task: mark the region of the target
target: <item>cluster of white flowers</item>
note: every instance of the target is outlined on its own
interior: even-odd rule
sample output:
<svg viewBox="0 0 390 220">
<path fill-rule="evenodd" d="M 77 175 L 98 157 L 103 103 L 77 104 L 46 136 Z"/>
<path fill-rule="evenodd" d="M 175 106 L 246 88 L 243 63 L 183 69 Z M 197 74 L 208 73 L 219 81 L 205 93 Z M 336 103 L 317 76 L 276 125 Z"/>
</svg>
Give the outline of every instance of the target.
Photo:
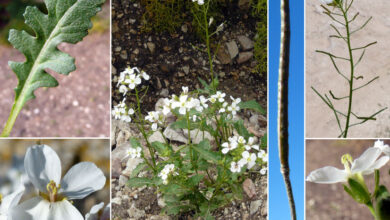
<svg viewBox="0 0 390 220">
<path fill-rule="evenodd" d="M 141 147 L 133 148 L 132 147 L 128 149 L 125 157 L 129 157 L 133 159 L 136 158 L 140 158 L 141 156 L 141 151 L 142 151 Z"/>
<path fill-rule="evenodd" d="M 73 205 L 71 200 L 82 199 L 90 194 L 103 188 L 105 184 L 106 179 L 103 173 L 94 163 L 88 162 L 82 162 L 75 165 L 61 178 L 61 162 L 56 152 L 46 145 L 36 145 L 28 148 L 24 161 L 24 168 L 29 180 L 38 192 L 36 196 L 23 202 L 18 204 L 26 189 L 23 186 L 18 190 L 2 199 L 0 198 L 0 219 L 46 220 L 53 219 L 66 220 L 64 219 L 81 220 L 85 219 Z M 88 220 L 94 218 L 87 218 Z"/>
<path fill-rule="evenodd" d="M 163 123 L 164 121 L 164 116 L 161 112 L 157 111 L 152 111 L 147 113 L 149 114 L 146 117 L 145 115 L 145 120 L 146 120 L 152 123 L 152 125 L 151 127 L 153 131 L 156 131 L 158 129 L 158 125 Z"/>
<path fill-rule="evenodd" d="M 131 115 L 135 114 L 134 113 L 134 109 L 130 108 L 127 107 L 125 103 L 126 98 L 124 98 L 118 105 L 114 106 L 114 109 L 112 110 L 112 114 L 115 119 L 120 120 L 127 122 L 131 122 Z"/>
<path fill-rule="evenodd" d="M 231 169 L 230 167 L 231 172 L 235 173 L 241 172 L 241 170 L 245 165 L 249 170 L 255 165 L 257 160 L 260 159 L 263 163 L 268 161 L 266 152 L 258 147 L 260 145 L 254 144 L 255 140 L 253 137 L 249 137 L 247 142 L 244 137 L 240 136 L 234 136 L 228 138 L 229 142 L 222 143 L 222 153 L 225 154 L 229 152 L 234 153 L 238 152 L 242 152 L 241 154 L 241 158 L 231 162 Z M 259 173 L 265 174 L 267 168 L 263 168 Z M 254 151 L 258 152 L 257 154 L 252 152 Z"/>
<path fill-rule="evenodd" d="M 132 67 L 134 68 L 127 67 L 125 70 L 120 73 L 120 76 L 118 80 L 117 86 L 119 86 L 119 92 L 122 93 L 126 94 L 129 90 L 133 90 L 136 86 L 142 83 L 141 77 L 145 80 L 149 80 L 150 76 L 145 72 L 144 71 L 140 71 L 137 67 Z"/>
<path fill-rule="evenodd" d="M 343 155 L 341 161 L 344 166 L 344 170 L 339 169 L 335 167 L 328 166 L 312 171 L 309 175 L 306 180 L 312 182 L 324 184 L 329 184 L 343 182 L 347 182 L 349 178 L 357 174 L 364 175 L 368 175 L 373 173 L 377 169 L 379 169 L 383 166 L 389 161 L 390 157 L 390 148 L 388 145 L 384 145 L 383 141 L 379 140 L 375 142 L 374 146 L 369 148 L 358 158 L 354 160 L 350 154 Z M 386 155 L 381 157 L 382 153 Z"/>
<path fill-rule="evenodd" d="M 174 164 L 166 164 L 162 171 L 157 175 L 163 180 L 163 184 L 168 184 L 168 178 L 170 174 L 174 175 L 175 176 L 179 174 L 176 172 L 174 172 L 175 168 Z"/>
</svg>

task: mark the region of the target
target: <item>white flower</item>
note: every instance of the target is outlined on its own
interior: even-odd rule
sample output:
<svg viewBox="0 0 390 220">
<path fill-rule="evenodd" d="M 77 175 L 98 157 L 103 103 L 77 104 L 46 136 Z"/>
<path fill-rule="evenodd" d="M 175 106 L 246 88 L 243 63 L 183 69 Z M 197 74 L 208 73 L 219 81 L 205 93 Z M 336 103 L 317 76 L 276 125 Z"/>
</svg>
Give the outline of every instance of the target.
<svg viewBox="0 0 390 220">
<path fill-rule="evenodd" d="M 207 103 L 208 99 L 207 99 L 203 96 L 201 96 L 199 97 L 201 105 L 205 108 L 208 108 L 208 104 Z"/>
<path fill-rule="evenodd" d="M 217 93 L 215 95 L 216 99 L 218 99 L 218 101 L 222 103 L 223 101 L 224 103 L 224 98 L 226 95 L 226 94 L 219 91 L 217 91 Z"/>
<path fill-rule="evenodd" d="M 54 219 L 59 220 L 83 220 L 84 218 L 76 208 L 72 204 L 69 200 L 82 199 L 94 192 L 103 188 L 105 184 L 106 179 L 102 171 L 94 164 L 90 162 L 82 162 L 73 166 L 61 180 L 61 162 L 56 152 L 46 145 L 36 145 L 29 148 L 25 156 L 24 163 L 25 170 L 34 187 L 39 191 L 39 195 L 31 199 L 24 202 L 16 207 L 13 213 L 13 219 L 34 220 L 50 220 Z"/>
<path fill-rule="evenodd" d="M 216 32 L 217 33 L 221 31 L 223 31 L 224 25 L 224 23 L 222 23 L 217 27 Z"/>
<path fill-rule="evenodd" d="M 236 98 L 236 99 L 231 96 L 230 97 L 231 101 L 232 99 L 232 104 L 237 105 L 241 102 L 241 99 L 240 98 Z"/>
<path fill-rule="evenodd" d="M 234 116 L 236 115 L 239 110 L 240 112 L 240 108 L 237 104 L 233 103 L 228 107 L 228 111 L 232 113 L 233 117 Z"/>
<path fill-rule="evenodd" d="M 120 109 L 115 106 L 113 111 L 112 112 L 113 117 L 116 119 L 120 119 L 121 117 L 121 109 Z"/>
<path fill-rule="evenodd" d="M 163 180 L 163 184 L 168 184 L 168 178 L 169 174 L 173 173 L 173 175 L 178 175 L 178 173 L 174 172 L 175 167 L 174 164 L 168 164 L 164 166 L 164 167 L 158 175 Z"/>
<path fill-rule="evenodd" d="M 127 86 L 125 85 L 121 85 L 119 88 L 119 92 L 122 93 L 126 94 L 128 90 Z"/>
<path fill-rule="evenodd" d="M 184 94 L 188 94 L 189 89 L 187 88 L 189 87 L 183 86 L 182 85 L 182 90 Z"/>
<path fill-rule="evenodd" d="M 231 172 L 236 173 L 240 172 L 242 168 L 242 166 L 240 165 L 241 164 L 233 161 L 231 164 L 231 169 L 230 167 Z"/>
<path fill-rule="evenodd" d="M 210 98 L 208 99 L 211 103 L 215 103 L 217 100 L 218 99 L 214 96 L 210 96 Z"/>
<path fill-rule="evenodd" d="M 386 144 L 386 146 L 383 141 L 377 140 L 374 145 L 374 147 L 378 148 L 385 154 L 389 156 L 390 154 L 390 149 L 389 145 Z"/>
<path fill-rule="evenodd" d="M 142 149 L 139 147 L 135 148 L 130 148 L 127 150 L 127 154 L 126 157 L 128 156 L 133 159 L 135 158 L 139 158 L 141 157 L 141 153 Z"/>
<path fill-rule="evenodd" d="M 211 26 L 211 24 L 212 24 L 214 20 L 212 16 L 209 20 L 209 24 L 207 25 Z"/>
<path fill-rule="evenodd" d="M 347 182 L 348 178 L 355 175 L 355 174 L 368 175 L 374 172 L 375 169 L 378 169 L 385 165 L 388 162 L 389 158 L 388 156 L 383 156 L 379 158 L 382 153 L 380 149 L 375 147 L 371 147 L 366 150 L 360 157 L 356 159 L 352 162 L 352 158 L 348 153 L 342 157 L 342 162 L 344 165 L 345 169 L 343 170 L 330 166 L 328 166 L 312 171 L 306 179 L 308 181 L 317 183 L 328 184 L 342 182 Z M 350 164 L 352 165 L 350 168 Z"/>
<path fill-rule="evenodd" d="M 131 89 L 134 89 L 137 85 L 141 84 L 141 79 L 138 75 L 132 74 L 128 76 L 130 77 L 126 79 L 125 82 L 129 84 L 129 88 Z"/>
<path fill-rule="evenodd" d="M 256 158 L 257 158 L 255 154 L 253 153 L 249 153 L 248 151 L 244 151 L 242 154 L 242 158 L 243 157 L 239 162 L 241 166 L 247 165 L 248 169 L 252 168 L 256 163 Z"/>
<path fill-rule="evenodd" d="M 135 113 L 134 109 L 130 108 L 128 111 L 128 113 L 129 115 L 133 115 Z"/>
<path fill-rule="evenodd" d="M 192 2 L 196 2 L 197 4 L 202 5 L 204 4 L 204 0 L 192 0 Z"/>
<path fill-rule="evenodd" d="M 243 138 L 245 137 L 239 136 L 237 141 L 238 141 L 239 144 L 245 144 L 246 142 L 247 141 Z"/>
<path fill-rule="evenodd" d="M 197 121 L 197 117 L 198 116 L 194 115 L 192 117 L 193 122 L 196 122 Z"/>
<path fill-rule="evenodd" d="M 86 214 L 85 219 L 86 220 L 109 220 L 110 218 L 110 204 L 108 204 L 105 208 L 104 206 L 104 202 L 102 202 L 98 204 L 93 206 L 90 211 L 90 212 Z"/>
<path fill-rule="evenodd" d="M 222 153 L 225 154 L 234 149 L 237 148 L 237 143 L 235 142 L 229 142 L 231 143 L 226 142 L 222 144 L 223 150 L 222 148 Z"/>
<path fill-rule="evenodd" d="M 268 160 L 268 158 L 266 152 L 264 150 L 260 150 L 258 154 L 258 158 L 260 158 L 263 162 L 267 162 Z"/>
<path fill-rule="evenodd" d="M 0 220 L 5 220 L 12 219 L 12 213 L 14 209 L 18 204 L 21 198 L 24 193 L 25 189 L 24 187 L 20 187 L 20 188 L 11 194 L 8 195 L 3 198 L 2 197 L 1 193 L 0 196 Z"/>
<path fill-rule="evenodd" d="M 267 168 L 263 168 L 260 170 L 260 174 L 265 175 L 267 171 Z"/>
<path fill-rule="evenodd" d="M 149 80 L 150 78 L 150 77 L 146 72 L 142 71 L 141 73 L 142 77 L 146 80 Z"/>
<path fill-rule="evenodd" d="M 128 115 L 122 115 L 120 119 L 125 122 L 130 123 L 131 121 L 131 117 Z"/>
<path fill-rule="evenodd" d="M 161 113 L 157 111 L 150 111 L 152 112 L 148 112 L 148 114 L 145 118 L 145 120 L 149 121 L 149 122 L 153 123 L 151 128 L 152 128 L 153 131 L 156 131 L 158 128 L 158 123 L 161 123 L 161 115 L 160 115 Z"/>
</svg>

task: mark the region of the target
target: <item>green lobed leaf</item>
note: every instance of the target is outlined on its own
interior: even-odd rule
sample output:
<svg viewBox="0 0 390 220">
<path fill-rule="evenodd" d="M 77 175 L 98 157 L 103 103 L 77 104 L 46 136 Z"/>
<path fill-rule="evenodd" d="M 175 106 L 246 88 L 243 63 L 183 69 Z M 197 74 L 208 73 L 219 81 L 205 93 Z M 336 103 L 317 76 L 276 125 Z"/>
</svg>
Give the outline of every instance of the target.
<svg viewBox="0 0 390 220">
<path fill-rule="evenodd" d="M 199 184 L 199 183 L 204 177 L 205 176 L 201 174 L 197 174 L 191 177 L 187 180 L 187 183 L 189 187 L 193 187 Z"/>
<path fill-rule="evenodd" d="M 207 140 L 203 140 L 197 145 L 192 145 L 192 148 L 199 153 L 201 157 L 207 160 L 212 161 L 216 163 L 221 159 L 219 155 L 215 152 L 209 151 L 210 150 L 205 150 L 205 147 L 210 148 L 204 145 L 210 145 L 209 141 Z"/>
<path fill-rule="evenodd" d="M 143 168 L 147 167 L 147 164 L 146 163 L 141 163 L 137 165 L 135 169 L 131 172 L 130 178 L 134 178 L 135 177 L 143 170 L 145 169 Z"/>
<path fill-rule="evenodd" d="M 165 144 L 158 141 L 154 141 L 156 142 L 151 143 L 152 147 L 160 154 L 158 155 L 165 156 L 166 156 L 169 150 L 169 149 Z"/>
<path fill-rule="evenodd" d="M 248 109 L 256 111 L 263 115 L 267 113 L 266 112 L 261 106 L 261 105 L 254 100 L 250 100 L 250 101 L 245 102 L 241 102 L 237 105 L 242 109 Z"/>
<path fill-rule="evenodd" d="M 74 58 L 58 49 L 57 46 L 63 42 L 75 44 L 80 41 L 88 34 L 88 30 L 92 27 L 91 19 L 100 9 L 105 0 L 44 0 L 45 4 L 47 8 L 48 14 L 44 14 L 36 7 L 27 7 L 24 16 L 26 24 L 33 29 L 35 36 L 32 36 L 25 31 L 21 31 L 12 29 L 9 34 L 9 42 L 17 49 L 24 54 L 26 58 L 26 62 L 9 62 L 10 67 L 15 73 L 19 81 L 15 91 L 15 101 L 18 100 L 18 105 L 23 106 L 29 100 L 35 98 L 34 91 L 40 87 L 54 87 L 58 85 L 58 81 L 44 70 L 50 69 L 58 73 L 66 75 L 75 70 Z"/>
<path fill-rule="evenodd" d="M 148 186 L 153 184 L 155 182 L 151 179 L 147 178 L 132 178 L 128 180 L 127 185 L 130 187 L 141 187 L 146 185 Z"/>
<path fill-rule="evenodd" d="M 141 147 L 142 148 L 140 143 L 136 138 L 132 137 L 130 139 L 130 143 L 133 148 Z"/>
</svg>

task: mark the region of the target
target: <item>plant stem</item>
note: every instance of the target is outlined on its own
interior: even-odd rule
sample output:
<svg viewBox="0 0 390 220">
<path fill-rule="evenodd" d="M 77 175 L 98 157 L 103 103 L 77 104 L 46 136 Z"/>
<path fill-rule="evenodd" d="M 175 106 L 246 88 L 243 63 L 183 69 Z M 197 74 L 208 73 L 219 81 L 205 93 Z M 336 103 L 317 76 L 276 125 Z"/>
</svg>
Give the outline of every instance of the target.
<svg viewBox="0 0 390 220">
<path fill-rule="evenodd" d="M 195 169 L 196 173 L 198 173 L 198 172 L 193 156 L 193 151 L 191 138 L 190 129 L 190 118 L 188 110 L 186 113 L 187 122 L 188 136 L 188 140 L 187 145 L 189 146 L 190 156 L 191 163 L 193 168 Z"/>
<path fill-rule="evenodd" d="M 15 122 L 20 112 L 23 107 L 23 103 L 18 101 L 19 100 L 15 100 L 15 103 L 14 103 L 10 113 L 9 117 L 1 134 L 1 137 L 7 137 L 9 136 L 11 132 Z"/>
<path fill-rule="evenodd" d="M 281 34 L 280 57 L 279 75 L 278 90 L 278 128 L 279 150 L 280 163 L 281 167 L 281 172 L 284 178 L 287 193 L 290 207 L 291 215 L 291 219 L 296 220 L 296 212 L 295 205 L 291 183 L 289 175 L 290 170 L 289 167 L 289 153 L 288 130 L 288 93 L 290 50 L 290 17 L 289 0 L 281 0 Z"/>
<path fill-rule="evenodd" d="M 210 72 L 212 83 L 213 90 L 216 91 L 216 86 L 214 80 L 213 63 L 213 59 L 211 53 L 210 42 L 209 29 L 209 25 L 207 17 L 207 12 L 209 7 L 210 1 L 208 1 L 207 3 L 207 7 L 206 9 L 206 4 L 203 5 L 204 23 L 205 26 L 206 42 L 207 49 L 209 62 L 210 68 Z"/>
<path fill-rule="evenodd" d="M 351 44 L 350 33 L 349 22 L 347 12 L 343 7 L 341 2 L 340 4 L 339 6 L 343 14 L 344 19 L 346 23 L 345 24 L 347 37 L 347 44 L 349 53 L 350 69 L 349 89 L 349 93 L 348 110 L 346 119 L 346 123 L 343 137 L 346 138 L 348 134 L 348 131 L 350 122 L 350 118 L 352 110 L 353 87 L 354 75 L 354 67 L 353 54 Z"/>
<path fill-rule="evenodd" d="M 371 213 L 374 217 L 374 219 L 378 219 L 377 218 L 374 207 L 373 206 L 371 202 L 368 204 L 367 205 L 367 206 L 369 209 Z"/>
</svg>

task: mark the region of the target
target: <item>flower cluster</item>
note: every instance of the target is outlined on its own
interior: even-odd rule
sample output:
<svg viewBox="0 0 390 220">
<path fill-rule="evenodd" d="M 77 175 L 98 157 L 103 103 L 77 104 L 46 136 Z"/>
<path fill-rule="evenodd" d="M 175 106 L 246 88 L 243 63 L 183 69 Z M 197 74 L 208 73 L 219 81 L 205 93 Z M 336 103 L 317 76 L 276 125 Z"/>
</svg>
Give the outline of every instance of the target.
<svg viewBox="0 0 390 220">
<path fill-rule="evenodd" d="M 174 172 L 175 168 L 174 164 L 167 164 L 161 171 L 158 175 L 163 180 L 163 184 L 168 184 L 168 178 L 171 174 L 175 176 L 179 174 L 176 172 Z"/>
<path fill-rule="evenodd" d="M 84 218 L 78 210 L 73 205 L 71 200 L 82 199 L 90 194 L 103 188 L 105 184 L 106 179 L 103 173 L 94 163 L 88 162 L 82 162 L 73 166 L 61 180 L 61 162 L 56 152 L 46 145 L 36 145 L 28 148 L 24 161 L 24 168 L 29 180 L 38 192 L 36 196 L 23 202 L 18 204 L 25 191 L 24 187 L 3 198 L 0 208 L 0 219 L 48 220 L 49 219 L 66 219 L 83 220 Z"/>
<path fill-rule="evenodd" d="M 131 123 L 131 115 L 135 114 L 134 113 L 134 109 L 128 107 L 125 103 L 126 98 L 124 98 L 118 105 L 114 106 L 114 109 L 112 110 L 112 114 L 115 119 L 124 121 L 129 123 L 130 121 Z"/>
<path fill-rule="evenodd" d="M 234 156 L 235 160 L 231 162 L 231 169 L 230 167 L 231 172 L 236 173 L 240 173 L 242 169 L 245 165 L 249 170 L 255 165 L 257 161 L 267 162 L 267 155 L 265 151 L 259 148 L 259 145 L 253 143 L 256 141 L 253 137 L 249 137 L 247 142 L 244 137 L 240 136 L 229 137 L 229 142 L 222 143 L 222 153 L 225 154 L 229 153 Z M 264 167 L 261 171 L 262 174 L 265 174 L 266 170 Z M 258 152 L 257 155 L 253 151 Z"/>
<path fill-rule="evenodd" d="M 141 77 L 145 80 L 149 80 L 150 76 L 145 72 L 144 71 L 140 71 L 137 67 L 132 67 L 134 68 L 127 67 L 125 70 L 120 73 L 120 76 L 118 80 L 117 86 L 119 86 L 119 92 L 122 93 L 126 94 L 129 90 L 133 90 L 136 86 L 142 83 Z"/>
</svg>

